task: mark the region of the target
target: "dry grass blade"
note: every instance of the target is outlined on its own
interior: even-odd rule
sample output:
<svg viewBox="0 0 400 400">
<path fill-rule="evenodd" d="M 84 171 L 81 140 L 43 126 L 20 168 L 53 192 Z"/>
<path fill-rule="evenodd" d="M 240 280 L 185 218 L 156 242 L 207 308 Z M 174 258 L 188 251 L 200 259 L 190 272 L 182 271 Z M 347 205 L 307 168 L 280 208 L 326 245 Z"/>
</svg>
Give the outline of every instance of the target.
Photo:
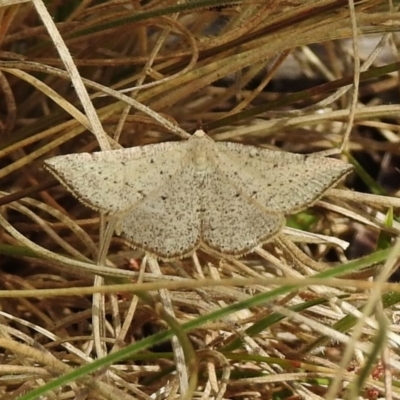
<svg viewBox="0 0 400 400">
<path fill-rule="evenodd" d="M 2 296 L 14 295 L 1 301 L 0 346 L 4 351 L 1 371 L 0 398 L 34 398 L 181 399 L 386 398 L 400 399 L 398 292 L 386 292 L 389 283 L 398 281 L 397 258 L 399 171 L 398 27 L 399 11 L 396 5 L 377 1 L 326 0 L 297 2 L 245 0 L 227 2 L 221 0 L 122 2 L 48 2 L 0 1 L 1 51 L 0 74 L 0 123 L 1 237 Z M 50 166 L 79 199 L 60 186 L 48 187 L 42 183 L 50 180 L 43 163 Z M 145 250 L 163 259 L 146 272 Z M 346 150 L 331 159 L 320 155 L 339 151 Z M 209 136 L 188 134 L 203 129 Z M 143 151 L 151 162 L 138 161 Z M 355 172 L 346 176 L 351 161 Z"/>
</svg>

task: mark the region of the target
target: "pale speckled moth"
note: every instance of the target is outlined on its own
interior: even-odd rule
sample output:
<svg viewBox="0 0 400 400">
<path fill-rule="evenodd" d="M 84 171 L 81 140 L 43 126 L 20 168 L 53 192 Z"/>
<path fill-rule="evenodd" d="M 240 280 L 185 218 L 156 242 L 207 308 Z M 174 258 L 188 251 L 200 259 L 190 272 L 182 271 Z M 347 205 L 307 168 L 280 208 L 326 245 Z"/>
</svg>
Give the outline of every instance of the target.
<svg viewBox="0 0 400 400">
<path fill-rule="evenodd" d="M 285 222 L 284 216 L 302 210 L 317 200 L 344 175 L 351 171 L 351 165 L 339 160 L 313 155 L 303 155 L 270 150 L 231 142 L 215 142 L 199 129 L 188 140 L 156 144 L 119 150 L 58 156 L 45 161 L 45 166 L 60 181 L 84 204 L 103 213 L 118 217 L 121 233 L 134 246 L 162 259 L 169 260 L 188 256 L 200 246 L 208 247 L 220 253 L 240 256 L 269 240 L 280 231 Z"/>
</svg>

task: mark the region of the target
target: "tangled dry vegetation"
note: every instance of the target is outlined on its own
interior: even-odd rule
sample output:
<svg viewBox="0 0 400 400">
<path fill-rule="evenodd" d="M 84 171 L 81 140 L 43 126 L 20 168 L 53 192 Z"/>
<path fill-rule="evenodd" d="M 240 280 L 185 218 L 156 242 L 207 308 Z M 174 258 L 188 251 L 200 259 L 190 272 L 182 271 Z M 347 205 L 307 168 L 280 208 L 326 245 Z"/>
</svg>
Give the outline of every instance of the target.
<svg viewBox="0 0 400 400">
<path fill-rule="evenodd" d="M 0 346 L 2 350 L 0 399 L 313 399 L 400 398 L 399 338 L 396 277 L 398 246 L 399 132 L 398 27 L 400 13 L 393 3 L 370 0 L 359 2 L 347 1 L 201 0 L 182 2 L 171 0 L 74 1 L 4 0 L 0 2 L 1 170 L 1 271 Z M 178 139 L 183 130 L 192 133 L 200 123 L 215 141 L 226 140 L 300 153 L 336 150 L 356 171 L 307 210 L 287 218 L 287 228 L 272 241 L 241 258 L 211 254 L 201 250 L 192 257 L 170 262 L 159 262 L 128 246 L 120 236 L 112 235 L 99 214 L 80 204 L 43 169 L 43 160 L 56 155 L 135 146 Z"/>
</svg>

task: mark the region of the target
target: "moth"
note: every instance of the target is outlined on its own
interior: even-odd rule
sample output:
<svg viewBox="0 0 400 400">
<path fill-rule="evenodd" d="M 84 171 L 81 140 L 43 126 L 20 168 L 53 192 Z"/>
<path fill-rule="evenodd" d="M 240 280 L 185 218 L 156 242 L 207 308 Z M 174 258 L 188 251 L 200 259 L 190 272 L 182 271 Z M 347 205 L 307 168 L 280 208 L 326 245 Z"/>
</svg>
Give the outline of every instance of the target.
<svg viewBox="0 0 400 400">
<path fill-rule="evenodd" d="M 162 143 L 118 150 L 64 155 L 51 158 L 45 161 L 45 167 L 82 203 L 104 214 L 118 217 L 121 234 L 134 246 L 164 260 L 171 260 L 188 256 L 201 246 L 228 255 L 241 256 L 268 241 L 280 232 L 285 223 L 285 216 L 299 211 L 312 204 L 352 169 L 351 165 L 339 160 L 315 155 L 304 155 L 271 150 L 232 142 L 215 142 L 201 130 L 197 130 L 188 140 Z"/>
</svg>

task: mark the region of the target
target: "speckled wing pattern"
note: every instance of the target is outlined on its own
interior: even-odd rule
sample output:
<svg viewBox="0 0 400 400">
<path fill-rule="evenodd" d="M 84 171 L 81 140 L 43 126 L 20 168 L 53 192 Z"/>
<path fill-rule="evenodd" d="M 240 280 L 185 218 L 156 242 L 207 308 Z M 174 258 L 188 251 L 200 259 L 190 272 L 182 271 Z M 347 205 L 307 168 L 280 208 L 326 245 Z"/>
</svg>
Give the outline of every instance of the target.
<svg viewBox="0 0 400 400">
<path fill-rule="evenodd" d="M 272 213 L 262 207 L 252 199 L 236 185 L 221 173 L 220 169 L 216 169 L 208 175 L 204 182 L 203 190 L 208 195 L 202 197 L 202 242 L 208 247 L 220 253 L 240 256 L 252 250 L 260 244 L 267 241 L 280 231 L 285 222 L 283 214 Z"/>
<path fill-rule="evenodd" d="M 130 208 L 131 206 L 159 188 L 165 181 L 168 175 L 172 176 L 181 168 L 182 160 L 186 153 L 187 141 L 181 142 L 171 142 L 124 149 L 91 153 L 81 153 L 54 157 L 45 161 L 45 167 L 84 204 L 107 215 L 111 215 L 123 212 Z"/>
<path fill-rule="evenodd" d="M 191 169 L 182 166 L 175 174 L 167 177 L 162 184 L 153 192 L 141 201 L 133 205 L 122 218 L 122 233 L 135 247 L 141 248 L 150 253 L 169 260 L 186 256 L 199 246 L 201 238 L 201 189 L 198 179 L 193 176 Z M 182 190 L 183 186 L 187 190 Z"/>
<path fill-rule="evenodd" d="M 223 174 L 241 187 L 243 192 L 250 196 L 271 212 L 287 214 L 298 212 L 310 205 L 321 197 L 326 190 L 331 187 L 343 176 L 352 170 L 352 166 L 340 160 L 314 155 L 305 155 L 271 150 L 229 142 L 216 143 L 218 151 L 218 163 Z"/>
<path fill-rule="evenodd" d="M 83 203 L 103 213 L 118 216 L 122 235 L 135 246 L 162 259 L 169 260 L 188 256 L 201 245 L 223 254 L 240 256 L 269 240 L 280 231 L 285 222 L 284 215 L 298 211 L 310 205 L 343 176 L 351 170 L 351 166 L 341 161 L 318 156 L 287 153 L 229 142 L 215 142 L 202 131 L 198 131 L 186 141 L 164 143 L 112 151 L 76 154 L 55 157 L 45 161 L 45 166 Z"/>
</svg>

